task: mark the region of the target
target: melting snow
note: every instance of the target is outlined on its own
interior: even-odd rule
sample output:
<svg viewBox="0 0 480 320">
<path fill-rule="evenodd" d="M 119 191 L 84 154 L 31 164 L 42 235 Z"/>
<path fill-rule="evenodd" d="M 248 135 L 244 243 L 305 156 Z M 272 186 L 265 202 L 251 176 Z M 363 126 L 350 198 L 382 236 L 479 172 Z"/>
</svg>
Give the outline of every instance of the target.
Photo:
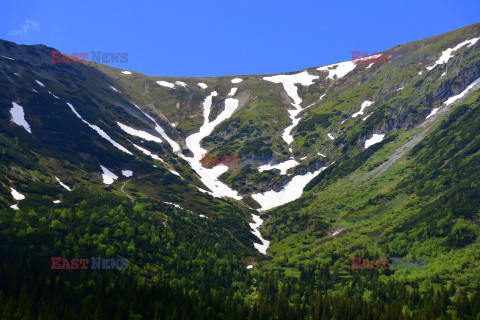
<svg viewBox="0 0 480 320">
<path fill-rule="evenodd" d="M 11 121 L 18 125 L 23 127 L 30 133 L 32 133 L 30 126 L 25 119 L 24 111 L 23 107 L 19 105 L 15 102 L 12 102 L 13 107 L 10 109 L 10 113 L 12 117 Z"/>
<path fill-rule="evenodd" d="M 158 84 L 165 87 L 171 88 L 173 89 L 175 85 L 175 84 L 165 81 L 156 81 L 157 83 Z"/>
<path fill-rule="evenodd" d="M 235 78 L 230 81 L 235 84 L 238 83 L 242 82 L 244 80 L 239 78 Z"/>
<path fill-rule="evenodd" d="M 234 87 L 235 88 L 231 88 L 231 90 L 228 95 L 229 96 L 233 96 L 236 92 L 238 88 Z"/>
<path fill-rule="evenodd" d="M 121 129 L 127 133 L 133 136 L 139 137 L 145 140 L 160 143 L 163 141 L 158 137 L 154 136 L 144 131 L 135 129 L 123 124 L 119 122 L 117 122 Z"/>
<path fill-rule="evenodd" d="M 202 89 L 206 89 L 208 86 L 204 83 L 198 83 L 198 86 L 202 88 Z"/>
<path fill-rule="evenodd" d="M 55 178 L 60 185 L 64 188 L 69 191 L 72 191 L 71 188 L 64 184 L 59 178 L 55 176 Z"/>
<path fill-rule="evenodd" d="M 356 112 L 357 113 L 352 114 L 352 117 L 357 117 L 359 115 L 363 115 L 364 113 L 364 109 L 369 106 L 373 104 L 375 102 L 369 101 L 364 101 L 361 106 L 361 107 L 360 111 Z"/>
<path fill-rule="evenodd" d="M 225 99 L 225 109 L 216 119 L 209 123 L 209 118 L 213 97 L 218 95 L 214 90 L 205 100 L 203 104 L 204 110 L 204 122 L 199 131 L 187 137 L 185 141 L 186 145 L 193 153 L 193 158 L 181 155 L 190 165 L 195 172 L 200 176 L 200 180 L 212 191 L 212 195 L 216 197 L 221 197 L 225 196 L 234 198 L 238 200 L 241 199 L 237 192 L 218 180 L 218 176 L 219 176 L 229 169 L 227 166 L 216 166 L 212 168 L 206 168 L 201 165 L 202 155 L 203 155 L 209 152 L 201 147 L 201 140 L 205 137 L 211 134 L 215 127 L 223 121 L 231 117 L 238 106 L 238 100 L 231 98 Z"/>
<path fill-rule="evenodd" d="M 155 119 L 146 113 L 141 109 L 137 106 L 135 105 L 145 116 L 154 122 L 156 126 L 155 129 L 170 145 L 172 148 L 174 152 L 180 151 L 180 146 L 174 141 L 168 137 L 168 136 L 163 129 L 155 120 Z"/>
<path fill-rule="evenodd" d="M 262 242 L 261 244 L 257 243 L 254 243 L 254 247 L 261 253 L 265 255 L 270 243 L 269 241 L 263 238 L 260 232 L 259 227 L 262 225 L 263 221 L 260 217 L 259 215 L 252 214 L 252 217 L 254 221 L 254 223 L 250 223 L 249 225 L 253 230 L 253 234 Z"/>
<path fill-rule="evenodd" d="M 405 88 L 403 86 L 399 88 L 395 91 L 399 91 Z"/>
<path fill-rule="evenodd" d="M 122 71 L 122 74 L 129 75 L 133 74 L 129 71 Z"/>
<path fill-rule="evenodd" d="M 55 200 L 52 202 L 56 204 L 61 203 L 61 200 Z"/>
<path fill-rule="evenodd" d="M 306 71 L 302 72 L 297 74 L 289 75 L 278 75 L 266 77 L 263 78 L 264 80 L 276 83 L 281 83 L 288 95 L 292 98 L 293 102 L 292 105 L 296 108 L 293 110 L 288 110 L 289 115 L 292 120 L 292 125 L 288 126 L 283 133 L 282 137 L 287 144 L 291 144 L 294 140 L 291 134 L 292 129 L 297 125 L 300 120 L 295 117 L 302 111 L 301 105 L 302 100 L 298 95 L 298 89 L 296 84 L 301 84 L 307 86 L 313 84 L 313 80 L 317 79 L 319 77 L 311 75 Z"/>
<path fill-rule="evenodd" d="M 275 207 L 279 206 L 298 199 L 301 195 L 305 186 L 314 178 L 327 167 L 323 167 L 318 170 L 314 172 L 310 172 L 304 175 L 299 175 L 295 176 L 278 192 L 272 190 L 262 193 L 253 194 L 252 197 L 254 199 L 261 205 L 261 210 L 268 210 Z"/>
<path fill-rule="evenodd" d="M 321 153 L 317 153 L 317 155 L 319 155 L 323 157 L 325 157 L 327 156 Z"/>
<path fill-rule="evenodd" d="M 466 47 L 470 47 L 476 43 L 480 38 L 479 36 L 479 38 L 475 38 L 462 42 L 455 46 L 455 47 L 444 50 L 439 58 L 434 64 L 433 66 L 429 67 L 427 67 L 428 70 L 432 70 L 434 68 L 438 65 L 448 63 L 449 59 L 453 57 L 452 53 L 455 51 L 468 44 L 469 45 Z"/>
<path fill-rule="evenodd" d="M 206 215 L 200 214 L 199 217 L 208 219 L 208 217 L 204 216 Z"/>
<path fill-rule="evenodd" d="M 185 87 L 188 85 L 184 82 L 180 81 L 176 81 L 175 84 L 181 86 Z"/>
<path fill-rule="evenodd" d="M 114 173 L 110 171 L 105 167 L 101 165 L 100 166 L 103 172 L 102 176 L 103 180 L 103 183 L 109 185 L 113 183 L 119 177 L 114 174 Z"/>
<path fill-rule="evenodd" d="M 37 84 L 38 84 L 43 87 L 45 87 L 45 85 L 41 82 L 37 80 L 35 80 Z"/>
<path fill-rule="evenodd" d="M 168 202 L 163 202 L 166 204 L 172 205 L 183 210 L 185 210 L 179 205 L 174 203 Z"/>
<path fill-rule="evenodd" d="M 80 115 L 75 109 L 72 104 L 68 103 L 67 104 L 75 115 L 91 128 L 96 131 L 99 135 L 109 142 L 118 149 L 128 154 L 133 155 L 130 151 L 118 143 L 113 140 L 109 135 L 96 125 L 92 125 L 81 117 Z"/>
<path fill-rule="evenodd" d="M 373 134 L 372 138 L 369 139 L 365 141 L 365 148 L 367 148 L 375 144 L 380 142 L 384 139 L 385 135 L 383 134 Z"/>
<path fill-rule="evenodd" d="M 12 208 L 14 210 L 19 210 L 18 204 L 13 204 L 15 205 L 11 205 L 10 208 Z"/>
<path fill-rule="evenodd" d="M 287 160 L 287 161 L 273 165 L 274 164 L 268 164 L 258 167 L 259 171 L 262 172 L 267 170 L 278 169 L 280 170 L 282 175 L 285 175 L 288 169 L 292 168 L 298 165 L 299 163 L 295 160 Z"/>
<path fill-rule="evenodd" d="M 126 177 L 131 177 L 133 175 L 133 171 L 129 170 L 122 170 L 122 175 Z"/>
<path fill-rule="evenodd" d="M 110 88 L 116 92 L 119 92 L 115 87 L 111 86 L 109 86 Z"/>
<path fill-rule="evenodd" d="M 427 119 L 436 114 L 439 109 L 440 108 L 434 108 L 435 109 L 432 109 L 431 113 L 425 118 Z"/>
<path fill-rule="evenodd" d="M 465 90 L 458 94 L 449 98 L 449 99 L 445 101 L 445 104 L 448 105 L 453 103 L 457 100 L 465 96 L 468 92 L 471 89 L 478 83 L 480 83 L 480 78 L 478 78 L 465 89 Z"/>
<path fill-rule="evenodd" d="M 317 70 L 322 71 L 326 71 L 329 73 L 327 77 L 327 78 L 334 79 L 334 75 L 335 76 L 339 79 L 341 78 L 353 70 L 354 70 L 357 65 L 357 64 L 351 61 L 345 61 L 347 62 L 343 62 L 329 65 L 318 68 L 317 69 Z"/>
<path fill-rule="evenodd" d="M 11 193 L 14 199 L 17 200 L 24 200 L 25 198 L 25 196 L 24 195 L 19 193 L 18 191 L 13 188 L 11 188 Z"/>
<path fill-rule="evenodd" d="M 370 63 L 366 68 L 370 68 L 373 64 L 374 63 Z"/>
<path fill-rule="evenodd" d="M 133 144 L 135 148 L 136 148 L 145 154 L 151 157 L 156 160 L 160 161 L 164 162 L 163 161 L 159 156 L 152 153 L 150 151 L 135 144 Z"/>
</svg>

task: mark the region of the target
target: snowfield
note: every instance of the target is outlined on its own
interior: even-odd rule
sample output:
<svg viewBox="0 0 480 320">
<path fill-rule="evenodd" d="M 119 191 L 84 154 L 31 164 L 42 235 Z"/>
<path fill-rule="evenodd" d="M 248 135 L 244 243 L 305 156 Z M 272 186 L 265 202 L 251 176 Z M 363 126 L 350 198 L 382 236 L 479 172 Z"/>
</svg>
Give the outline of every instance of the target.
<svg viewBox="0 0 480 320">
<path fill-rule="evenodd" d="M 280 170 L 282 175 L 285 175 L 288 169 L 292 168 L 298 165 L 300 163 L 295 160 L 288 160 L 281 163 L 275 164 L 276 165 L 270 164 L 263 165 L 259 167 L 258 168 L 260 172 L 262 172 L 267 170 L 278 169 Z"/>
<path fill-rule="evenodd" d="M 208 86 L 204 83 L 198 83 L 198 86 L 203 89 L 206 89 Z"/>
<path fill-rule="evenodd" d="M 345 61 L 347 62 L 342 62 L 325 66 L 317 68 L 317 70 L 322 71 L 326 71 L 328 72 L 327 79 L 331 79 L 333 80 L 335 76 L 338 80 L 344 76 L 353 70 L 354 70 L 357 65 L 357 64 L 351 61 Z"/>
<path fill-rule="evenodd" d="M 133 171 L 129 170 L 122 170 L 122 175 L 126 177 L 131 177 L 133 175 Z"/>
<path fill-rule="evenodd" d="M 26 120 L 25 121 L 25 116 L 23 107 L 19 105 L 15 102 L 12 102 L 13 107 L 10 109 L 10 113 L 12 117 L 11 120 L 13 122 L 19 126 L 22 126 L 27 132 L 32 133 L 30 126 Z"/>
<path fill-rule="evenodd" d="M 453 56 L 452 52 L 456 51 L 462 47 L 466 45 L 468 46 L 466 47 L 470 47 L 476 43 L 480 38 L 479 36 L 479 38 L 475 38 L 468 40 L 462 42 L 455 46 L 455 47 L 444 50 L 439 58 L 434 64 L 433 66 L 429 67 L 426 69 L 430 70 L 434 69 L 437 65 L 446 64 Z"/>
<path fill-rule="evenodd" d="M 218 180 L 219 176 L 228 170 L 228 166 L 216 166 L 212 168 L 206 168 L 201 165 L 202 155 L 206 154 L 209 152 L 201 147 L 201 140 L 205 137 L 211 134 L 215 127 L 223 121 L 231 117 L 238 106 L 238 100 L 231 98 L 225 99 L 225 109 L 216 119 L 209 123 L 209 117 L 211 109 L 213 96 L 217 96 L 217 92 L 213 91 L 205 100 L 203 104 L 204 110 L 204 122 L 199 131 L 187 137 L 185 141 L 187 148 L 191 150 L 194 155 L 193 157 L 187 157 L 181 154 L 180 156 L 188 162 L 194 171 L 200 176 L 200 180 L 212 191 L 212 195 L 216 197 L 230 197 L 239 200 L 241 199 L 237 192 Z"/>
<path fill-rule="evenodd" d="M 289 115 L 292 120 L 292 124 L 285 129 L 282 137 L 287 144 L 289 145 L 293 142 L 294 138 L 291 134 L 292 129 L 297 125 L 300 120 L 296 118 L 299 113 L 303 110 L 301 106 L 302 100 L 298 94 L 298 88 L 295 84 L 300 84 L 306 86 L 313 84 L 313 81 L 319 77 L 311 75 L 306 71 L 302 72 L 297 74 L 289 75 L 278 75 L 265 77 L 262 79 L 275 83 L 281 83 L 289 96 L 293 101 L 292 106 L 296 109 L 292 110 L 288 110 Z"/>
<path fill-rule="evenodd" d="M 272 190 L 262 193 L 253 194 L 252 197 L 255 200 L 261 205 L 261 210 L 268 210 L 298 199 L 302 195 L 304 187 L 314 178 L 323 171 L 327 167 L 323 167 L 318 170 L 314 172 L 310 172 L 304 175 L 298 175 L 293 177 L 283 188 L 283 189 L 277 192 Z"/>
<path fill-rule="evenodd" d="M 244 80 L 239 78 L 235 78 L 230 81 L 235 84 L 239 83 L 243 81 Z"/>
<path fill-rule="evenodd" d="M 363 115 L 364 113 L 364 109 L 369 106 L 373 104 L 375 102 L 369 101 L 364 101 L 361 106 L 361 107 L 360 111 L 356 112 L 357 113 L 352 114 L 352 117 L 356 117 L 360 115 Z"/>
<path fill-rule="evenodd" d="M 104 184 L 109 185 L 113 183 L 114 181 L 118 179 L 118 176 L 117 176 L 112 172 L 102 165 L 100 165 L 101 168 L 103 172 L 102 176 Z"/>
<path fill-rule="evenodd" d="M 262 225 L 263 221 L 260 217 L 259 215 L 252 214 L 252 219 L 253 217 L 254 222 L 249 224 L 249 226 L 253 229 L 252 233 L 261 241 L 261 244 L 257 243 L 254 243 L 254 247 L 261 253 L 265 255 L 270 243 L 269 241 L 263 238 L 260 232 L 259 227 Z"/>
<path fill-rule="evenodd" d="M 175 85 L 175 84 L 165 81 L 156 81 L 158 85 L 159 84 L 161 86 L 167 87 L 173 89 Z"/>
<path fill-rule="evenodd" d="M 162 142 L 162 139 L 158 137 L 152 135 L 144 131 L 135 129 L 123 124 L 119 122 L 117 122 L 118 126 L 124 131 L 129 134 L 143 139 L 149 141 L 160 143 Z"/>
<path fill-rule="evenodd" d="M 365 143 L 365 148 L 367 148 L 375 144 L 380 142 L 384 139 L 385 135 L 386 134 L 373 134 L 372 138 L 366 140 Z"/>
<path fill-rule="evenodd" d="M 15 200 L 19 201 L 20 200 L 24 200 L 25 198 L 25 196 L 24 195 L 19 193 L 18 191 L 13 188 L 9 188 L 11 189 L 11 194 Z"/>
</svg>

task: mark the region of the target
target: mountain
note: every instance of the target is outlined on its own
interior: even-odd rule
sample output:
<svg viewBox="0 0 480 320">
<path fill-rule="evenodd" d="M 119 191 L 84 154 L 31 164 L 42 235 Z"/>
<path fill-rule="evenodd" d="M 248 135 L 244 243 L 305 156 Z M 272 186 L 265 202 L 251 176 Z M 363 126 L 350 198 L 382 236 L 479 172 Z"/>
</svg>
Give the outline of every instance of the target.
<svg viewBox="0 0 480 320">
<path fill-rule="evenodd" d="M 56 49 L 42 45 L 26 46 L 0 40 L 0 234 L 4 273 L 13 272 L 19 284 L 2 277 L 0 296 L 8 316 L 21 306 L 35 314 L 26 300 L 50 299 L 46 314 L 60 316 L 52 290 L 62 291 L 65 285 L 18 298 L 43 283 L 29 278 L 28 269 L 15 267 L 18 263 L 39 265 L 38 277 L 50 283 L 51 257 L 128 259 L 128 269 L 105 276 L 94 272 L 78 276 L 65 269 L 61 280 L 83 289 L 89 280 L 122 287 L 114 300 L 107 300 L 101 286 L 89 284 L 88 299 L 60 312 L 65 320 L 81 310 L 87 319 L 95 313 L 109 318 L 126 311 L 131 319 L 143 314 L 148 318 L 160 318 L 157 311 L 164 310 L 166 318 L 267 318 L 270 313 L 279 318 L 351 318 L 361 310 L 366 320 L 384 317 L 462 319 L 480 317 L 479 300 L 480 216 L 479 175 L 480 23 L 434 37 L 397 46 L 366 58 L 352 52 L 357 59 L 278 75 L 242 75 L 211 78 L 158 77 L 68 57 L 55 61 Z M 398 270 L 374 267 L 368 261 L 415 259 Z M 143 312 L 139 307 L 149 289 L 164 300 L 151 299 Z M 122 301 L 121 312 L 100 305 Z M 426 269 L 414 264 L 419 259 L 427 259 Z M 198 306 L 187 314 L 183 305 Z M 77 296 L 80 289 L 68 293 L 69 297 Z M 130 289 L 144 285 L 135 295 Z M 353 268 L 360 260 L 365 268 Z M 164 309 L 173 302 L 178 308 Z"/>
</svg>

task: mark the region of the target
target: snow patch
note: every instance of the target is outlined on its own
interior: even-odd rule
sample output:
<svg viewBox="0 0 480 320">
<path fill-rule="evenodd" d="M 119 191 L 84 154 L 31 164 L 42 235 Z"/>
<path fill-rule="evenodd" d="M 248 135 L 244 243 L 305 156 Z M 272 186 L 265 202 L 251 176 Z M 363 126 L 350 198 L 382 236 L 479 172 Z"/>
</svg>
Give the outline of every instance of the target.
<svg viewBox="0 0 480 320">
<path fill-rule="evenodd" d="M 439 109 L 440 108 L 434 108 L 435 109 L 432 109 L 431 113 L 425 118 L 427 119 L 436 114 Z"/>
<path fill-rule="evenodd" d="M 179 205 L 174 203 L 168 202 L 163 202 L 166 204 L 172 205 L 180 209 L 185 210 Z"/>
<path fill-rule="evenodd" d="M 373 66 L 374 63 L 370 63 L 366 68 L 368 69 L 372 66 Z"/>
<path fill-rule="evenodd" d="M 13 188 L 11 188 L 11 194 L 15 200 L 24 200 L 25 198 L 25 196 Z"/>
<path fill-rule="evenodd" d="M 139 150 L 146 155 L 147 155 L 154 159 L 159 161 L 164 162 L 159 156 L 152 153 L 150 151 L 135 144 L 132 145 Z"/>
<path fill-rule="evenodd" d="M 52 202 L 56 204 L 61 203 L 61 200 L 55 200 Z"/>
<path fill-rule="evenodd" d="M 372 138 L 366 140 L 365 143 L 365 148 L 368 148 L 373 145 L 380 142 L 384 139 L 385 135 L 386 134 L 373 134 Z"/>
<path fill-rule="evenodd" d="M 130 75 L 133 74 L 129 71 L 123 71 L 121 73 L 126 75 Z"/>
<path fill-rule="evenodd" d="M 180 81 L 176 81 L 175 83 L 176 85 L 185 87 L 188 85 L 184 82 Z"/>
<path fill-rule="evenodd" d="M 288 95 L 292 98 L 293 102 L 294 110 L 288 110 L 289 115 L 292 120 L 292 125 L 288 126 L 284 131 L 282 137 L 287 144 L 291 144 L 294 140 L 291 134 L 292 129 L 297 125 L 300 120 L 295 117 L 302 111 L 301 104 L 302 100 L 298 95 L 298 88 L 295 84 L 301 84 L 307 86 L 313 84 L 313 80 L 317 79 L 319 77 L 311 75 L 306 71 L 297 74 L 289 75 L 278 75 L 265 77 L 262 79 L 275 83 L 281 83 Z"/>
<path fill-rule="evenodd" d="M 235 88 L 231 88 L 231 90 L 228 95 L 229 96 L 233 96 L 236 92 L 238 88 L 234 87 Z"/>
<path fill-rule="evenodd" d="M 204 110 L 204 122 L 199 131 L 187 137 L 185 141 L 186 145 L 192 152 L 194 156 L 192 157 L 187 157 L 182 154 L 180 156 L 190 163 L 190 165 L 195 172 L 200 176 L 200 180 L 212 191 L 212 195 L 216 197 L 221 197 L 225 196 L 234 198 L 240 200 L 241 198 L 238 193 L 217 179 L 219 176 L 229 169 L 227 166 L 216 166 L 212 168 L 206 168 L 201 165 L 202 155 L 203 155 L 209 152 L 201 147 L 201 140 L 211 134 L 215 127 L 223 121 L 231 117 L 238 106 L 238 100 L 231 98 L 227 98 L 225 101 L 225 109 L 216 119 L 209 123 L 209 117 L 211 109 L 213 96 L 217 96 L 217 92 L 213 91 L 205 100 L 203 104 Z"/>
<path fill-rule="evenodd" d="M 15 102 L 12 102 L 13 107 L 10 109 L 10 113 L 12 117 L 11 120 L 13 122 L 19 126 L 20 126 L 24 127 L 27 132 L 32 133 L 30 126 L 26 120 L 25 121 L 25 116 L 23 107 L 19 105 Z"/>
<path fill-rule="evenodd" d="M 345 61 L 347 62 L 342 62 L 325 66 L 318 68 L 317 69 L 317 70 L 322 71 L 327 71 L 329 75 L 325 78 L 329 79 L 328 78 L 333 80 L 336 75 L 337 80 L 338 79 L 342 78 L 344 76 L 353 70 L 354 70 L 357 65 L 357 64 L 351 61 Z"/>
<path fill-rule="evenodd" d="M 246 269 L 253 269 L 253 265 L 247 265 Z"/>
<path fill-rule="evenodd" d="M 56 181 L 64 188 L 69 191 L 72 191 L 70 187 L 69 187 L 65 184 L 57 177 L 55 176 Z"/>
<path fill-rule="evenodd" d="M 116 92 L 119 92 L 115 87 L 111 86 L 109 86 L 110 88 Z"/>
<path fill-rule="evenodd" d="M 330 133 L 328 133 L 327 136 L 332 140 L 336 139 L 335 138 L 335 136 Z"/>
<path fill-rule="evenodd" d="M 118 176 L 117 176 L 112 172 L 105 167 L 101 165 L 100 166 L 103 172 L 102 176 L 104 184 L 109 185 L 113 183 L 117 178 L 118 180 Z"/>
<path fill-rule="evenodd" d="M 36 83 L 43 87 L 45 87 L 45 85 L 41 82 L 37 80 L 35 80 Z"/>
<path fill-rule="evenodd" d="M 14 210 L 19 210 L 18 204 L 13 204 L 15 205 L 11 205 L 10 208 Z"/>
<path fill-rule="evenodd" d="M 356 117 L 360 115 L 363 115 L 364 113 L 364 109 L 369 106 L 373 104 L 375 102 L 369 101 L 364 101 L 361 106 L 361 107 L 360 111 L 356 112 L 357 113 L 352 114 L 352 117 Z"/>
<path fill-rule="evenodd" d="M 239 78 L 235 78 L 230 81 L 235 84 L 239 83 L 243 81 L 244 80 Z"/>
<path fill-rule="evenodd" d="M 479 38 L 475 38 L 468 40 L 462 42 L 455 46 L 455 47 L 444 50 L 439 58 L 434 64 L 433 66 L 429 67 L 427 67 L 428 71 L 433 69 L 438 65 L 444 64 L 448 62 L 453 56 L 453 52 L 457 50 L 466 45 L 468 46 L 466 47 L 470 47 L 476 43 L 480 38 L 479 36 Z"/>
<path fill-rule="evenodd" d="M 158 85 L 159 84 L 161 86 L 167 87 L 173 89 L 175 85 L 175 84 L 165 81 L 156 81 Z"/>
<path fill-rule="evenodd" d="M 160 143 L 163 141 L 158 137 L 154 136 L 144 131 L 135 129 L 123 124 L 119 122 L 117 122 L 121 129 L 127 133 L 133 136 L 139 137 L 145 140 Z"/>
<path fill-rule="evenodd" d="M 272 190 L 262 193 L 253 194 L 252 197 L 255 200 L 261 205 L 261 210 L 268 210 L 295 200 L 299 198 L 302 194 L 304 187 L 314 178 L 327 167 L 323 167 L 318 170 L 314 172 L 310 172 L 304 175 L 298 175 L 293 177 L 281 190 L 277 192 Z"/>
<path fill-rule="evenodd" d="M 102 137 L 109 142 L 118 149 L 128 154 L 133 155 L 130 151 L 118 143 L 113 140 L 109 135 L 96 125 L 92 125 L 81 117 L 81 116 L 75 109 L 72 104 L 68 103 L 67 104 L 75 115 L 83 122 L 86 124 L 95 131 Z"/>
<path fill-rule="evenodd" d="M 206 89 L 208 86 L 204 83 L 198 83 L 198 86 L 202 88 L 202 89 Z"/>
<path fill-rule="evenodd" d="M 260 217 L 259 215 L 252 214 L 252 219 L 253 217 L 254 222 L 249 224 L 249 225 L 253 230 L 252 234 L 253 233 L 261 242 L 261 244 L 257 243 L 254 243 L 254 247 L 261 253 L 265 255 L 270 243 L 271 242 L 263 238 L 260 232 L 259 227 L 262 225 L 263 221 Z"/>
<path fill-rule="evenodd" d="M 282 175 L 285 175 L 288 169 L 292 168 L 298 165 L 300 163 L 295 160 L 288 160 L 281 163 L 275 164 L 276 165 L 270 164 L 263 165 L 259 167 L 258 168 L 260 172 L 262 172 L 267 170 L 278 169 L 280 170 Z"/>
<path fill-rule="evenodd" d="M 126 177 L 131 177 L 133 175 L 133 171 L 129 170 L 122 170 L 122 175 Z"/>
<path fill-rule="evenodd" d="M 446 105 L 449 105 L 453 103 L 457 100 L 465 96 L 476 84 L 480 83 L 480 78 L 478 78 L 465 89 L 465 90 L 458 94 L 449 98 L 445 102 Z"/>
</svg>

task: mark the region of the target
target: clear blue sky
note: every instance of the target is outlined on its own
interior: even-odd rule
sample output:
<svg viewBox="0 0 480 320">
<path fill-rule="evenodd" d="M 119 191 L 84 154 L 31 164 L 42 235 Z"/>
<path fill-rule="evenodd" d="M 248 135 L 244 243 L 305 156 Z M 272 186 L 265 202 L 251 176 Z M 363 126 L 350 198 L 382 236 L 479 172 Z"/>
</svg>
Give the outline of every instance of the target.
<svg viewBox="0 0 480 320">
<path fill-rule="evenodd" d="M 267 1 L 259 0 L 230 1 L 226 0 L 168 1 L 130 1 L 88 0 L 78 1 L 0 0 L 0 38 L 22 44 L 45 44 L 66 53 L 99 51 L 104 52 L 128 52 L 128 63 L 117 63 L 112 66 L 153 75 L 176 76 L 209 76 L 278 73 L 298 70 L 351 59 L 351 50 L 371 53 L 382 51 L 399 44 L 429 37 L 475 23 L 480 21 L 480 0 L 472 0 L 358 1 Z"/>
</svg>

